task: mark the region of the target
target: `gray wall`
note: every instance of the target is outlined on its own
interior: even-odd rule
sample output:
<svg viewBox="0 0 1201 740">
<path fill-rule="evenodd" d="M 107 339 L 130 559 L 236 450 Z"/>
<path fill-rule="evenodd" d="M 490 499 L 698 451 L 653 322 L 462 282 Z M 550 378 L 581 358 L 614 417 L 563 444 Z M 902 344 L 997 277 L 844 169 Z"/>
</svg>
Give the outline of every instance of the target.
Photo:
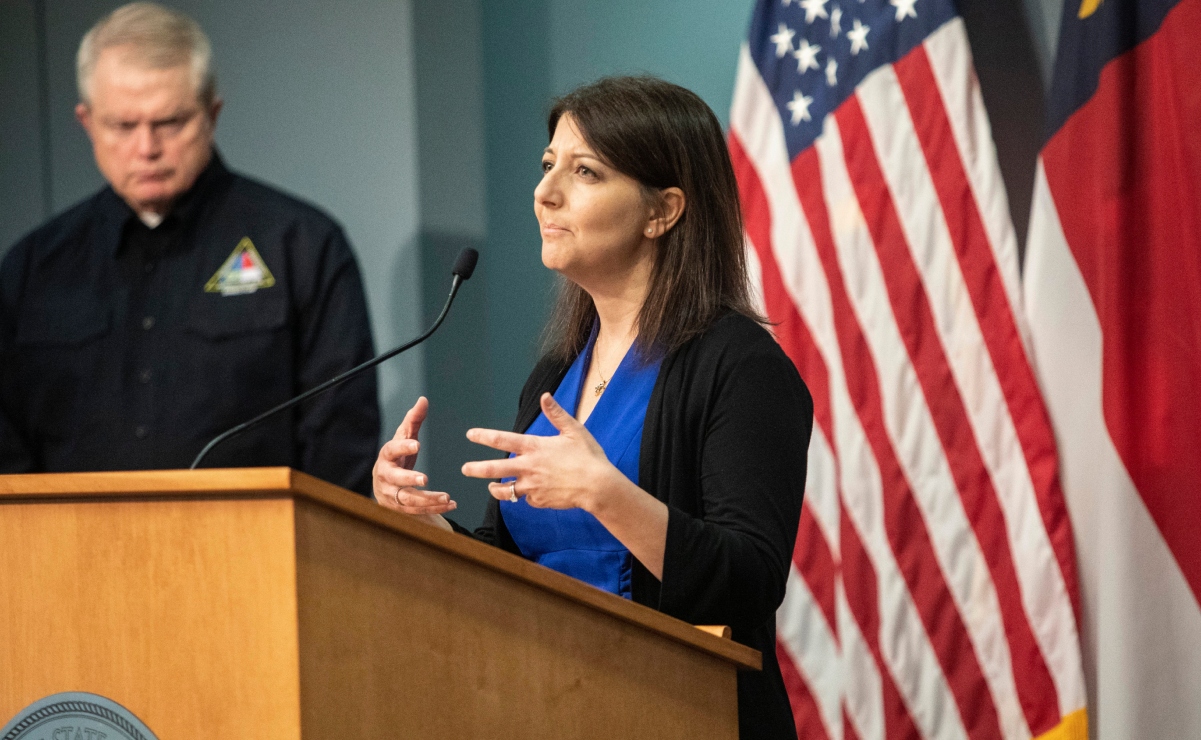
<svg viewBox="0 0 1201 740">
<path fill-rule="evenodd" d="M 460 502 L 459 521 L 476 525 L 487 501 L 486 488 L 457 474 L 461 462 L 490 454 L 463 439 L 469 426 L 510 426 L 520 388 L 537 355 L 539 336 L 553 293 L 553 278 L 541 265 L 531 198 L 546 137 L 544 116 L 552 97 L 602 75 L 649 71 L 697 91 L 726 121 L 738 55 L 753 5 L 752 0 L 356 0 L 332 4 L 309 0 L 176 0 L 176 6 L 196 16 L 213 38 L 225 105 L 217 140 L 230 165 L 321 205 L 344 224 L 364 269 L 377 347 L 385 350 L 418 332 L 442 306 L 454 257 L 466 245 L 482 250 L 479 267 L 442 330 L 423 349 L 383 365 L 381 394 L 388 437 L 418 393 L 428 393 L 432 407 L 421 465 L 437 488 L 451 491 Z M 86 140 L 70 113 L 75 101 L 72 58 L 81 33 L 116 1 L 0 0 L 0 247 L 100 185 Z M 961 0 L 1019 232 L 1022 237 L 1041 120 L 1041 82 L 1049 75 L 1062 0 Z"/>
<path fill-rule="evenodd" d="M 47 152 L 48 133 L 43 125 L 44 99 L 39 63 L 42 49 L 38 8 L 31 2 L 4 0 L 0 4 L 0 255 L 15 240 L 42 221 L 50 209 L 49 183 L 44 171 L 43 155 Z"/>
<path fill-rule="evenodd" d="M 333 4 L 316 0 L 187 0 L 174 4 L 200 21 L 212 40 L 224 110 L 218 124 L 217 143 L 229 166 L 320 205 L 345 227 L 363 269 L 377 347 L 396 345 L 416 332 L 422 320 L 413 34 L 410 2 L 350 0 Z M 89 195 L 102 185 L 88 141 L 72 115 L 75 103 L 74 54 L 82 34 L 104 13 L 121 4 L 112 0 L 4 0 L 0 5 L 0 182 L 0 250 L 52 214 Z M 392 428 L 424 385 L 421 349 L 380 368 L 381 392 L 386 424 Z M 38 94 L 46 97 L 48 127 L 39 124 Z M 38 38 L 45 38 L 45 69 L 38 75 Z M 49 190 L 48 204 L 41 197 L 43 181 Z"/>
<path fill-rule="evenodd" d="M 1045 89 L 1049 89 L 1057 44 L 1063 6 L 1063 0 L 1022 0 L 1022 8 L 1033 40 L 1038 63 Z"/>
<path fill-rule="evenodd" d="M 446 300 L 452 264 L 461 248 L 473 248 L 483 252 L 474 278 L 462 287 L 453 310 L 437 335 L 425 347 L 427 388 L 432 412 L 422 432 L 423 451 L 418 465 L 429 474 L 432 489 L 450 491 L 460 504 L 455 519 L 470 527 L 479 524 L 488 496 L 484 484 L 463 478 L 458 471 L 462 463 L 486 453 L 468 442 L 463 434 L 471 426 L 498 426 L 506 421 L 492 414 L 493 376 L 489 339 L 493 326 L 489 312 L 490 279 L 494 264 L 483 243 L 487 228 L 485 165 L 483 30 L 482 10 L 478 0 L 416 0 L 414 7 L 417 60 L 417 101 L 421 234 L 425 323 L 431 323 Z"/>
<path fill-rule="evenodd" d="M 604 3 L 593 0 L 558 0 L 552 4 L 550 16 L 551 85 L 558 95 L 603 75 L 650 73 L 692 89 L 710 105 L 724 126 L 727 122 L 740 45 L 745 37 L 754 3 L 749 0 L 698 2 L 686 0 L 610 0 Z"/>
</svg>

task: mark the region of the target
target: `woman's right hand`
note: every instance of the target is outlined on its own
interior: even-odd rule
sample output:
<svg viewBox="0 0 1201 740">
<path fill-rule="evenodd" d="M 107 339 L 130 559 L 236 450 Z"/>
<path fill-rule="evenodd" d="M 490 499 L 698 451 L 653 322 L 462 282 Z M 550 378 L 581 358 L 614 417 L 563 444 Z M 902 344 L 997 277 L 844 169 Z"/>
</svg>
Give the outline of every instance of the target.
<svg viewBox="0 0 1201 740">
<path fill-rule="evenodd" d="M 423 490 L 428 482 L 427 476 L 414 469 L 420 447 L 417 437 L 421 426 L 428 414 L 428 400 L 423 396 L 411 407 L 391 440 L 382 446 L 373 469 L 373 485 L 374 497 L 379 504 L 389 509 L 416 516 L 445 529 L 452 529 L 441 514 L 454 510 L 458 506 L 447 493 Z"/>
</svg>

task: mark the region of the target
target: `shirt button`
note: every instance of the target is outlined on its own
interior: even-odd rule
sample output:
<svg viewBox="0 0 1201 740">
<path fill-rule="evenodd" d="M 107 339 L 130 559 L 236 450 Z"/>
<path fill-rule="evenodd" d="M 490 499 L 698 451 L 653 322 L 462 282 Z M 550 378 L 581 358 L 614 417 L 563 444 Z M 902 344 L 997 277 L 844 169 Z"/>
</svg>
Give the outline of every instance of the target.
<svg viewBox="0 0 1201 740">
<path fill-rule="evenodd" d="M 134 431 L 135 437 L 138 439 L 143 439 L 147 437 L 149 432 L 147 426 L 143 425 L 138 425 Z"/>
<path fill-rule="evenodd" d="M 155 318 L 152 316 L 148 316 L 143 318 L 142 322 L 142 326 L 144 330 L 148 330 L 152 329 L 155 324 Z"/>
<path fill-rule="evenodd" d="M 152 371 L 149 369 L 144 369 L 138 374 L 139 381 L 143 384 L 147 384 L 151 381 L 152 375 Z"/>
</svg>

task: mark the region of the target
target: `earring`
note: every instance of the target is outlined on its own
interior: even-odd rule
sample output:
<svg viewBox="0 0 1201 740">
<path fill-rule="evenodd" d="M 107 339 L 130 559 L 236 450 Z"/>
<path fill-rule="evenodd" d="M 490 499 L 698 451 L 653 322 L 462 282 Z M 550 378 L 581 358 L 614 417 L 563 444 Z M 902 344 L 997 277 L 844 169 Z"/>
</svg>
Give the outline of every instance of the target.
<svg viewBox="0 0 1201 740">
<path fill-rule="evenodd" d="M 651 234 L 653 233 L 653 229 L 652 228 L 648 228 L 646 231 L 647 234 Z"/>
</svg>

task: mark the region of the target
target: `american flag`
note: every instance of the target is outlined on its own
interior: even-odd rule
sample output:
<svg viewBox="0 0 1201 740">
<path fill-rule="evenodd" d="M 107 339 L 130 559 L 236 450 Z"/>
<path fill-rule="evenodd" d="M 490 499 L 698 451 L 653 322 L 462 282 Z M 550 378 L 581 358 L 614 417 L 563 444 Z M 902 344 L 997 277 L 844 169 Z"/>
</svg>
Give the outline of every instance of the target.
<svg viewBox="0 0 1201 740">
<path fill-rule="evenodd" d="M 816 425 L 809 453 L 809 477 L 786 599 L 778 614 L 778 655 L 801 738 L 1086 738 L 1087 734 L 1072 534 L 1059 484 L 1054 437 L 1028 357 L 1026 325 L 1015 309 L 1021 306 L 1016 239 L 962 20 L 949 0 L 765 0 L 758 3 L 740 59 L 728 138 L 744 209 L 752 273 L 777 336 L 814 394 Z"/>
</svg>

